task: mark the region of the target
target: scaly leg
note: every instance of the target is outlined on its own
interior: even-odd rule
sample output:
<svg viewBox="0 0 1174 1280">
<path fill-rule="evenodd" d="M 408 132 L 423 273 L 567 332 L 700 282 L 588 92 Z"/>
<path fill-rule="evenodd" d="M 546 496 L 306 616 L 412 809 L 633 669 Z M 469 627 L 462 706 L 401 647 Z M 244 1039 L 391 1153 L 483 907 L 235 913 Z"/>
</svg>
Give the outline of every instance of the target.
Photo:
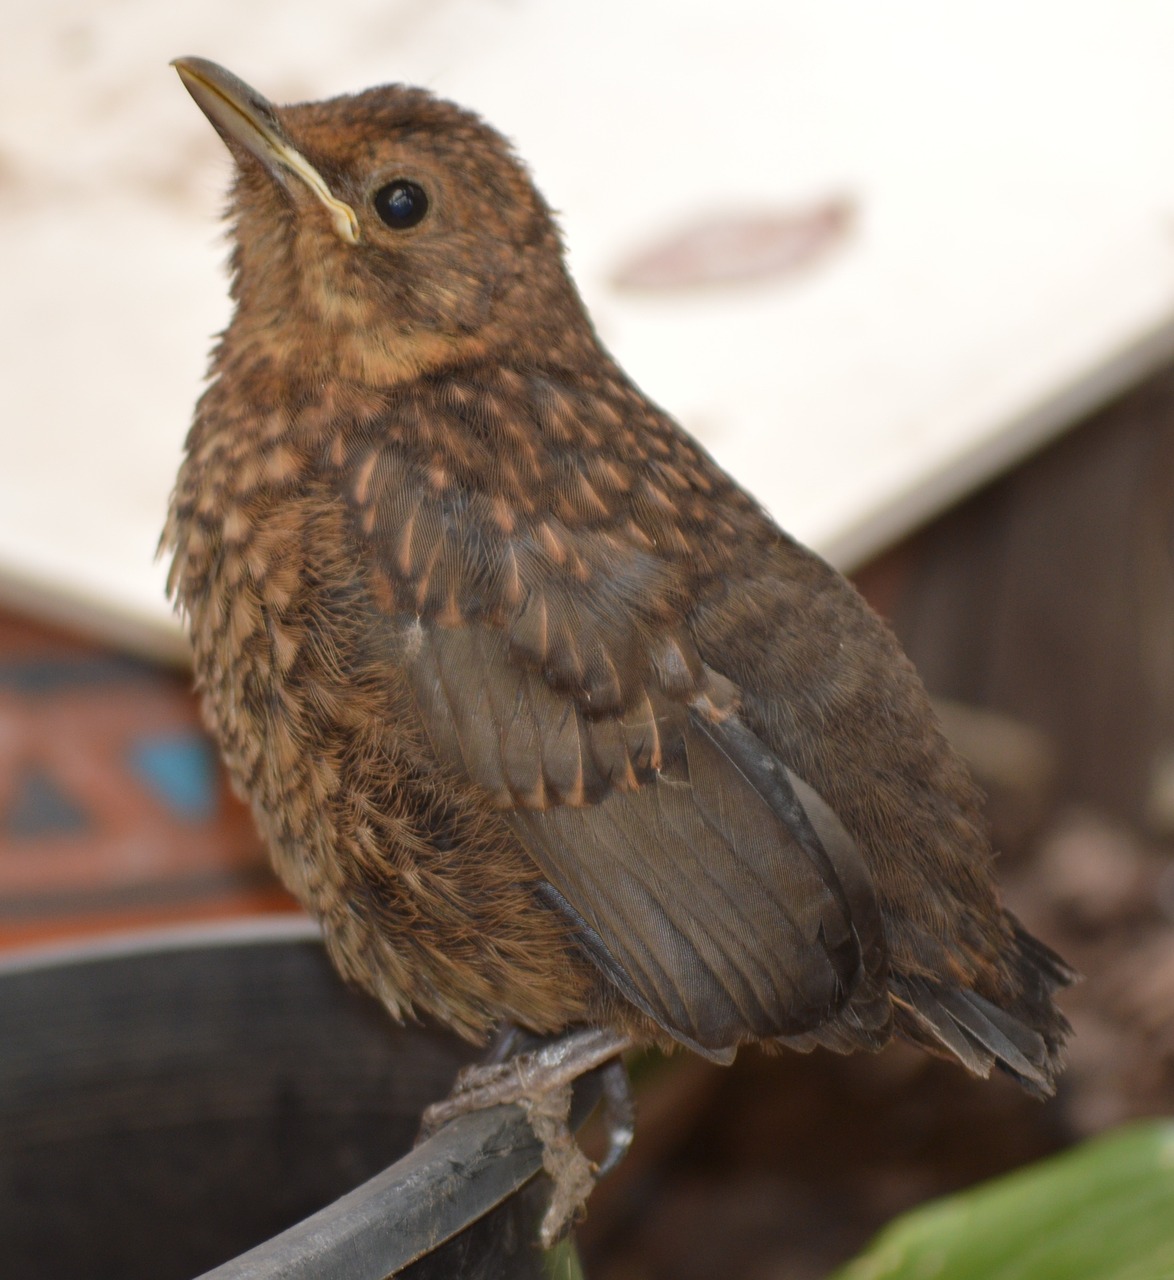
<svg viewBox="0 0 1174 1280">
<path fill-rule="evenodd" d="M 605 1172 L 616 1166 L 630 1144 L 632 1133 L 632 1108 L 623 1064 L 615 1059 L 633 1043 L 628 1037 L 611 1031 L 593 1028 L 577 1031 L 501 1062 L 467 1067 L 459 1075 L 451 1096 L 427 1108 L 422 1119 L 422 1134 L 430 1134 L 460 1115 L 498 1105 L 515 1103 L 525 1107 L 532 1129 L 543 1145 L 543 1165 L 553 1184 L 552 1199 L 540 1229 L 543 1247 L 550 1247 L 581 1212 L 597 1178 L 597 1170 L 578 1147 L 570 1130 L 571 1091 L 575 1079 L 601 1066 L 606 1068 L 603 1081 L 610 1144 L 601 1168 Z"/>
</svg>

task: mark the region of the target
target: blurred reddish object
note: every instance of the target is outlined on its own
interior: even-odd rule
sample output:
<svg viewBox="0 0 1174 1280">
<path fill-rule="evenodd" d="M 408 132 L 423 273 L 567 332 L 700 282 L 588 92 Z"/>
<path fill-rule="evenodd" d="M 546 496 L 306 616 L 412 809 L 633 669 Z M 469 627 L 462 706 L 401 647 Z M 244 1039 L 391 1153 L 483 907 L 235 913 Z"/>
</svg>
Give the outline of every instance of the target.
<svg viewBox="0 0 1174 1280">
<path fill-rule="evenodd" d="M 273 876 L 247 811 L 230 793 L 215 754 L 203 734 L 187 678 L 17 618 L 0 613 L 0 948 L 160 923 L 297 909 Z"/>
</svg>

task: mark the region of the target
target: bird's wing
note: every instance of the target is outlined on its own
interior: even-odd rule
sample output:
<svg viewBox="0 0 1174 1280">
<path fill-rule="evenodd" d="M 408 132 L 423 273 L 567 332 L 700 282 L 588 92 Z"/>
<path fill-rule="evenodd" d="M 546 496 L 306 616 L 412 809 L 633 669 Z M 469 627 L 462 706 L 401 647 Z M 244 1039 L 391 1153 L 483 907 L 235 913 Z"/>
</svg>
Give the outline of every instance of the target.
<svg viewBox="0 0 1174 1280">
<path fill-rule="evenodd" d="M 846 1004 L 867 971 L 883 967 L 882 929 L 870 879 L 858 849 L 825 807 L 739 719 L 734 686 L 701 662 L 681 618 L 679 573 L 672 564 L 611 523 L 577 528 L 547 511 L 531 517 L 497 509 L 491 496 L 447 483 L 443 468 L 422 467 L 391 447 L 375 447 L 356 462 L 348 488 L 378 596 L 398 626 L 394 659 L 408 676 L 425 730 L 441 763 L 483 789 L 540 867 L 549 885 L 547 902 L 570 921 L 584 950 L 626 998 L 677 1039 L 720 1058 L 742 1039 L 803 1035 L 828 1023 Z"/>
<path fill-rule="evenodd" d="M 420 623 L 409 671 L 422 717 L 437 753 L 491 795 L 550 883 L 549 902 L 573 921 L 585 950 L 628 999 L 677 1037 L 705 1050 L 721 1051 L 747 1036 L 766 1038 L 809 1031 L 829 1020 L 856 988 L 863 966 L 857 920 L 869 921 L 876 907 L 854 846 L 827 851 L 797 794 L 791 778 L 732 713 L 718 719 L 704 704 L 675 702 L 653 688 L 625 713 L 593 719 L 567 694 L 510 657 L 508 635 L 480 624 L 451 628 Z"/>
</svg>

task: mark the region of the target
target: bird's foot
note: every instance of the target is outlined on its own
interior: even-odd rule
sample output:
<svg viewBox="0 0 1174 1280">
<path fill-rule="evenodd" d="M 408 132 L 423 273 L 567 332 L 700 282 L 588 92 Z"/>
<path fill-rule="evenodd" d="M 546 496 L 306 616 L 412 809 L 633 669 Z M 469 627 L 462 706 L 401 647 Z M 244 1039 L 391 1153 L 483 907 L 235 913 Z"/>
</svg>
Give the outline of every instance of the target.
<svg viewBox="0 0 1174 1280">
<path fill-rule="evenodd" d="M 543 1149 L 543 1166 L 553 1184 L 552 1198 L 539 1230 L 542 1246 L 549 1249 L 581 1213 L 597 1179 L 616 1166 L 630 1145 L 633 1131 L 633 1113 L 626 1073 L 619 1055 L 632 1044 L 628 1037 L 598 1028 L 578 1031 L 501 1062 L 467 1067 L 459 1075 L 452 1094 L 424 1111 L 421 1134 L 429 1135 L 460 1115 L 498 1105 L 519 1104 L 525 1109 L 531 1126 Z M 604 1098 L 609 1147 L 598 1168 L 579 1149 L 570 1128 L 572 1086 L 577 1078 L 602 1066 Z"/>
<path fill-rule="evenodd" d="M 603 1029 L 590 1028 L 576 1031 L 500 1061 L 466 1067 L 459 1073 L 452 1094 L 425 1110 L 423 1121 L 424 1132 L 431 1133 L 458 1116 L 493 1106 L 527 1102 L 531 1098 L 570 1085 L 581 1076 L 610 1062 L 631 1046 L 631 1040 L 626 1036 Z"/>
</svg>

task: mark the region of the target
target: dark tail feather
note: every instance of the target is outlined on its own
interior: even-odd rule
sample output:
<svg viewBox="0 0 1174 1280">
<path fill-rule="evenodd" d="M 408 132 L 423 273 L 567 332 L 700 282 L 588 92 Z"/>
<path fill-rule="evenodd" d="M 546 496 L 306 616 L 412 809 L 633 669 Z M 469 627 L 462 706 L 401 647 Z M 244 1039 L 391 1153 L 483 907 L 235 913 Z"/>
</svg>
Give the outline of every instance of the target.
<svg viewBox="0 0 1174 1280">
<path fill-rule="evenodd" d="M 1040 1098 L 1054 1094 L 1056 1076 L 1062 1064 L 1063 1045 L 1071 1027 L 1052 1001 L 1052 993 L 1076 980 L 1076 974 L 1055 953 L 1032 936 L 1012 917 L 1017 949 L 1014 966 L 1022 990 L 1008 1008 L 1001 1008 L 973 990 L 935 985 L 923 979 L 894 975 L 891 984 L 898 1010 L 898 1027 L 908 1038 L 939 1053 L 944 1049 L 975 1074 L 987 1076 L 995 1065 L 1009 1074 L 1027 1091 Z"/>
<path fill-rule="evenodd" d="M 1044 1036 L 1030 1029 L 1013 1017 L 973 991 L 950 991 L 940 1001 L 946 1011 L 964 1031 L 993 1054 L 996 1065 L 1010 1074 L 1026 1089 L 1037 1096 L 1050 1096 L 1054 1091 L 1057 1065 L 1053 1061 L 1053 1054 Z"/>
<path fill-rule="evenodd" d="M 1008 912 L 1007 916 L 1012 925 L 1020 953 L 1026 964 L 1020 966 L 1021 974 L 1026 981 L 1036 977 L 1038 989 L 1049 994 L 1079 981 L 1081 976 L 1049 947 L 1027 932 L 1015 916 Z"/>
<path fill-rule="evenodd" d="M 952 1017 L 940 1002 L 939 996 L 946 994 L 923 980 L 894 976 L 891 986 L 897 1010 L 897 1024 L 900 1031 L 910 1040 L 941 1055 L 944 1050 L 974 1074 L 987 1077 L 996 1061 L 995 1052 Z"/>
</svg>

